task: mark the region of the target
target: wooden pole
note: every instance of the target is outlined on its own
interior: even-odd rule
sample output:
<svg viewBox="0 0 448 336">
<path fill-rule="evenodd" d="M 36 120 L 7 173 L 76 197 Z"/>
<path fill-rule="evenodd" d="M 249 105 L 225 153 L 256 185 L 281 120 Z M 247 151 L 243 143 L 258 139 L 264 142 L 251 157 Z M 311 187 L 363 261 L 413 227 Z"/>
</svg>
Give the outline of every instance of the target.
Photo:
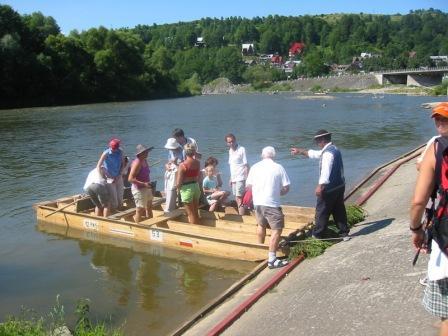
<svg viewBox="0 0 448 336">
<path fill-rule="evenodd" d="M 46 218 L 58 212 L 63 210 L 72 205 L 82 200 L 86 199 L 90 197 L 89 195 L 85 195 L 80 198 L 58 209 L 44 216 L 44 218 Z"/>
</svg>

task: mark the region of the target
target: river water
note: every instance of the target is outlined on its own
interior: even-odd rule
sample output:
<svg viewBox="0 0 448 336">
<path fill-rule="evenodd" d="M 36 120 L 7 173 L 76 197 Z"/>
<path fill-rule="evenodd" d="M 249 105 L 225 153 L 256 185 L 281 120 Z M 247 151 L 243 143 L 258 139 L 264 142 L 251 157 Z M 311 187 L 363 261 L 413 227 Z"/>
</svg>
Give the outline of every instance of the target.
<svg viewBox="0 0 448 336">
<path fill-rule="evenodd" d="M 421 108 L 421 104 L 435 98 L 392 95 L 338 94 L 319 97 L 308 97 L 290 93 L 273 95 L 261 94 L 204 96 L 179 99 L 0 111 L 0 236 L 0 320 L 8 314 L 18 314 L 21 306 L 34 309 L 42 315 L 49 311 L 58 295 L 69 314 L 79 298 L 89 298 L 94 319 L 111 319 L 113 326 L 122 326 L 129 335 L 163 335 L 175 328 L 252 269 L 255 264 L 200 256 L 147 245 L 140 245 L 108 239 L 98 242 L 91 241 L 81 233 L 65 236 L 65 232 L 48 233 L 37 229 L 32 203 L 80 193 L 88 172 L 95 166 L 100 154 L 111 137 L 120 137 L 125 153 L 132 156 L 137 143 L 156 147 L 150 154 L 149 161 L 165 160 L 167 153 L 162 147 L 174 128 L 182 127 L 187 135 L 196 139 L 204 158 L 212 155 L 218 158 L 224 179 L 228 179 L 227 151 L 224 140 L 225 133 L 232 132 L 246 149 L 250 165 L 257 162 L 262 148 L 272 144 L 277 150 L 277 161 L 284 166 L 292 182 L 290 193 L 283 198 L 284 203 L 314 206 L 313 192 L 317 177 L 317 162 L 289 156 L 290 145 L 313 146 L 312 136 L 321 127 L 333 132 L 333 141 L 342 150 L 348 187 L 353 186 L 377 166 L 420 145 L 435 133 L 428 111 Z M 151 176 L 163 186 L 163 166 L 162 162 L 152 168 Z"/>
</svg>

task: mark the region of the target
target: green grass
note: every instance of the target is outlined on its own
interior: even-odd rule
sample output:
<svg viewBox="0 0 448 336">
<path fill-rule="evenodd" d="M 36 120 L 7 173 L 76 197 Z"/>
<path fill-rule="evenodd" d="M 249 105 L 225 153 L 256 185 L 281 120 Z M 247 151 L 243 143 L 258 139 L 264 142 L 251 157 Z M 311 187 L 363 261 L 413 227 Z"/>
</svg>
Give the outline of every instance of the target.
<svg viewBox="0 0 448 336">
<path fill-rule="evenodd" d="M 37 336 L 58 335 L 64 327 L 68 327 L 65 314 L 64 307 L 59 301 L 59 296 L 57 296 L 55 305 L 45 317 L 38 317 L 34 311 L 22 308 L 22 313 L 18 316 L 9 316 L 6 321 L 0 324 L 0 336 Z M 104 322 L 94 323 L 90 321 L 89 315 L 90 309 L 89 300 L 85 299 L 80 299 L 77 304 L 75 312 L 77 319 L 76 325 L 69 329 L 73 336 L 119 336 L 123 335 L 121 330 L 108 328 Z"/>
<path fill-rule="evenodd" d="M 364 209 L 360 206 L 352 204 L 346 206 L 347 216 L 348 225 L 351 227 L 360 222 L 364 221 L 366 217 L 366 213 Z"/>
<path fill-rule="evenodd" d="M 293 89 L 292 85 L 288 83 L 276 83 L 269 87 L 268 91 L 292 91 Z"/>
<path fill-rule="evenodd" d="M 319 85 L 314 85 L 311 89 L 310 87 L 310 91 L 314 93 L 318 92 L 322 92 L 323 90 L 323 88 Z"/>
<path fill-rule="evenodd" d="M 337 86 L 330 88 L 330 92 L 336 93 L 353 92 L 359 91 L 359 89 L 343 88 L 341 88 Z"/>
<path fill-rule="evenodd" d="M 448 80 L 444 80 L 441 85 L 437 86 L 432 89 L 432 94 L 436 96 L 443 96 L 448 95 Z"/>
<path fill-rule="evenodd" d="M 326 249 L 331 246 L 336 242 L 334 241 L 324 241 L 315 239 L 311 237 L 309 237 L 298 241 L 290 250 L 289 257 L 290 261 L 302 254 L 307 258 L 312 258 L 323 254 Z M 357 223 L 361 222 L 365 219 L 366 215 L 365 211 L 361 206 L 351 204 L 346 206 L 347 216 L 347 220 L 349 227 L 353 227 Z M 331 218 L 328 230 L 333 235 L 328 238 L 338 237 L 337 232 L 338 230 L 334 223 L 334 222 Z"/>
</svg>

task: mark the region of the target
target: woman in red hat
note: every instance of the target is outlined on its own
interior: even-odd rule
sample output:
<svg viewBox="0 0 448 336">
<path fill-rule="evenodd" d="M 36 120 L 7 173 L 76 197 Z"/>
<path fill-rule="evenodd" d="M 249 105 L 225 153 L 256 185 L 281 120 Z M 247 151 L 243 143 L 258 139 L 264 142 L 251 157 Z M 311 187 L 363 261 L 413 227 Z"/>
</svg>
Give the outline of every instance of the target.
<svg viewBox="0 0 448 336">
<path fill-rule="evenodd" d="M 111 200 L 111 208 L 114 209 L 121 207 L 123 200 L 123 196 L 124 186 L 121 171 L 124 164 L 124 157 L 123 152 L 120 148 L 120 140 L 115 138 L 109 142 L 109 147 L 102 154 L 97 164 L 97 169 L 100 174 L 104 175 L 107 181 L 107 185 Z"/>
</svg>

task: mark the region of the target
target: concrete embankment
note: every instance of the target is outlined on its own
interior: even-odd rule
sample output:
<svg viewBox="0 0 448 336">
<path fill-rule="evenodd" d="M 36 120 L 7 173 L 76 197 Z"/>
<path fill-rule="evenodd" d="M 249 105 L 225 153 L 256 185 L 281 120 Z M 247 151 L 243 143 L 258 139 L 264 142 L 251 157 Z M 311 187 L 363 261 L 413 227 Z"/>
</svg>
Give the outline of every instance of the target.
<svg viewBox="0 0 448 336">
<path fill-rule="evenodd" d="M 356 225 L 351 232 L 353 238 L 349 241 L 336 244 L 319 257 L 303 261 L 296 267 L 290 269 L 286 277 L 276 286 L 255 302 L 244 308 L 244 303 L 250 302 L 250 298 L 282 271 L 265 269 L 236 294 L 187 331 L 185 335 L 216 335 L 223 331 L 223 335 L 426 335 L 437 335 L 437 319 L 425 312 L 421 305 L 423 288 L 417 280 L 425 275 L 427 256 L 420 256 L 416 266 L 412 267 L 414 252 L 410 242 L 409 221 L 409 205 L 416 179 L 415 156 L 402 157 L 397 166 L 395 162 L 380 168 L 370 179 L 369 186 L 357 189 L 357 199 L 373 188 L 377 188 L 365 201 L 364 207 L 368 213 L 367 220 Z M 239 309 L 243 309 L 244 314 L 234 314 Z M 383 180 L 377 189 L 378 180 Z"/>
<path fill-rule="evenodd" d="M 366 89 L 375 85 L 379 84 L 377 80 L 374 75 L 368 74 L 362 74 L 358 75 L 353 75 L 335 76 L 315 78 L 307 78 L 288 81 L 282 83 L 287 83 L 291 85 L 295 91 L 308 91 L 315 86 L 319 86 L 323 89 L 327 90 L 333 90 L 337 88 L 341 89 L 358 90 Z"/>
<path fill-rule="evenodd" d="M 310 91 L 313 87 L 318 86 L 326 90 L 333 90 L 337 88 L 349 90 L 360 90 L 367 89 L 375 85 L 378 85 L 378 82 L 374 75 L 368 74 L 360 74 L 358 75 L 353 75 L 333 76 L 301 79 L 275 82 L 278 84 L 287 84 L 291 86 L 294 91 Z M 247 92 L 250 86 L 249 84 L 235 85 L 230 82 L 227 78 L 219 78 L 204 86 L 201 93 L 205 95 L 214 94 L 232 94 L 242 92 Z"/>
</svg>

